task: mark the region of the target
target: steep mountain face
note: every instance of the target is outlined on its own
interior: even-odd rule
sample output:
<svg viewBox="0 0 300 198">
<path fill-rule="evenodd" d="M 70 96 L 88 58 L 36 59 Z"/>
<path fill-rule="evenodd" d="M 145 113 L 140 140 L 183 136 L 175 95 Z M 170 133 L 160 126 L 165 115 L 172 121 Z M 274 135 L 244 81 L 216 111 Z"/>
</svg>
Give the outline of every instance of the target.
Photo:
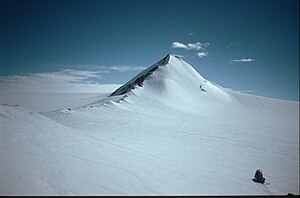
<svg viewBox="0 0 300 198">
<path fill-rule="evenodd" d="M 128 82 L 111 94 L 110 97 L 115 96 L 124 96 L 120 101 L 125 101 L 132 104 L 142 103 L 143 106 L 157 107 L 159 105 L 166 106 L 187 111 L 197 111 L 200 107 L 203 111 L 203 108 L 218 104 L 227 104 L 231 102 L 233 98 L 222 88 L 210 82 L 202 77 L 192 66 L 187 63 L 180 57 L 176 55 L 169 54 L 158 62 L 140 73 Z"/>
</svg>

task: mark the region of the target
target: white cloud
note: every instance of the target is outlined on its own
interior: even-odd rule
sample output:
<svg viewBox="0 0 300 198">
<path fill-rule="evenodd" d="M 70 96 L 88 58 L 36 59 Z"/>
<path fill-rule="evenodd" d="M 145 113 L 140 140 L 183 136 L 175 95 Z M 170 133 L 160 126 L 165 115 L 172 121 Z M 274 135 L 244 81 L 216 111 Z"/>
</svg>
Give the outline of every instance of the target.
<svg viewBox="0 0 300 198">
<path fill-rule="evenodd" d="M 194 50 L 201 50 L 204 48 L 202 46 L 204 45 L 199 42 L 196 43 L 192 44 L 187 44 L 189 48 L 189 49 Z"/>
<path fill-rule="evenodd" d="M 204 43 L 204 44 L 199 42 L 187 44 L 186 46 L 185 44 L 178 42 L 173 42 L 172 45 L 171 49 L 172 48 L 182 48 L 188 50 L 203 50 L 210 44 L 208 43 Z"/>
<path fill-rule="evenodd" d="M 172 48 L 179 48 L 188 49 L 190 48 L 186 45 L 182 43 L 177 42 L 173 42 L 172 45 L 171 49 Z"/>
<path fill-rule="evenodd" d="M 241 59 L 233 59 L 228 61 L 232 63 L 233 62 L 252 62 L 256 60 L 249 58 L 243 58 Z"/>
<path fill-rule="evenodd" d="M 199 58 L 200 58 L 208 56 L 207 52 L 200 52 L 198 53 L 197 54 Z"/>
<path fill-rule="evenodd" d="M 194 43 L 185 44 L 178 42 L 173 42 L 171 48 L 183 48 L 181 49 L 190 50 L 199 51 L 201 52 L 197 52 L 197 56 L 200 58 L 208 56 L 208 52 L 207 54 L 206 49 L 209 45 L 209 43 L 202 43 L 198 42 Z"/>
</svg>

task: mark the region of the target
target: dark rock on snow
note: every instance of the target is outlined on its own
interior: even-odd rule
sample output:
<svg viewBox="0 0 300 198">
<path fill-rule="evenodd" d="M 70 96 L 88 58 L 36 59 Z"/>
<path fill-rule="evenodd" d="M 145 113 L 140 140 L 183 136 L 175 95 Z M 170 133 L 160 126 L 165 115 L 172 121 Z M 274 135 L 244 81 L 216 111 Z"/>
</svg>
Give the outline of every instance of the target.
<svg viewBox="0 0 300 198">
<path fill-rule="evenodd" d="M 265 177 L 264 179 L 263 174 L 261 170 L 259 169 L 255 172 L 254 179 L 252 179 L 253 181 L 259 183 L 264 184 L 265 180 Z"/>
</svg>

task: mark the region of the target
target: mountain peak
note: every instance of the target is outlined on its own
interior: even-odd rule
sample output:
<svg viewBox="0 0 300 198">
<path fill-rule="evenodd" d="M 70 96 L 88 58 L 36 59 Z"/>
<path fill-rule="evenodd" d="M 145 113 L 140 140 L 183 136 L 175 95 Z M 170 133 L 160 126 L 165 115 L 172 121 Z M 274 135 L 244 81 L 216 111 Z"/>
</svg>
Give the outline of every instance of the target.
<svg viewBox="0 0 300 198">
<path fill-rule="evenodd" d="M 178 60 L 182 61 L 182 56 L 180 55 L 172 54 L 170 53 L 168 54 L 162 59 L 155 64 L 155 65 L 160 66 L 166 65 L 167 64 L 172 60 Z"/>
<path fill-rule="evenodd" d="M 166 56 L 155 64 L 153 64 L 159 66 L 166 65 L 168 63 L 172 55 L 171 54 L 167 54 Z"/>
</svg>

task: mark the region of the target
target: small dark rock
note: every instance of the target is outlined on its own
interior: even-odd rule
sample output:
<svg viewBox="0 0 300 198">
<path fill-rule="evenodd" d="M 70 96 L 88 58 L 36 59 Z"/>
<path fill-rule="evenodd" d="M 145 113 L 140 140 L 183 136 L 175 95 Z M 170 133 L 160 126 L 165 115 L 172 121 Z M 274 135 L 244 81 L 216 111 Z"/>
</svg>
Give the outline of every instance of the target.
<svg viewBox="0 0 300 198">
<path fill-rule="evenodd" d="M 206 92 L 206 91 L 202 86 L 201 84 L 200 87 L 201 91 Z"/>
<path fill-rule="evenodd" d="M 256 171 L 254 177 L 254 179 L 252 179 L 253 181 L 259 183 L 264 184 L 265 180 L 265 177 L 264 179 L 263 174 L 261 170 L 259 169 L 257 170 Z"/>
</svg>

